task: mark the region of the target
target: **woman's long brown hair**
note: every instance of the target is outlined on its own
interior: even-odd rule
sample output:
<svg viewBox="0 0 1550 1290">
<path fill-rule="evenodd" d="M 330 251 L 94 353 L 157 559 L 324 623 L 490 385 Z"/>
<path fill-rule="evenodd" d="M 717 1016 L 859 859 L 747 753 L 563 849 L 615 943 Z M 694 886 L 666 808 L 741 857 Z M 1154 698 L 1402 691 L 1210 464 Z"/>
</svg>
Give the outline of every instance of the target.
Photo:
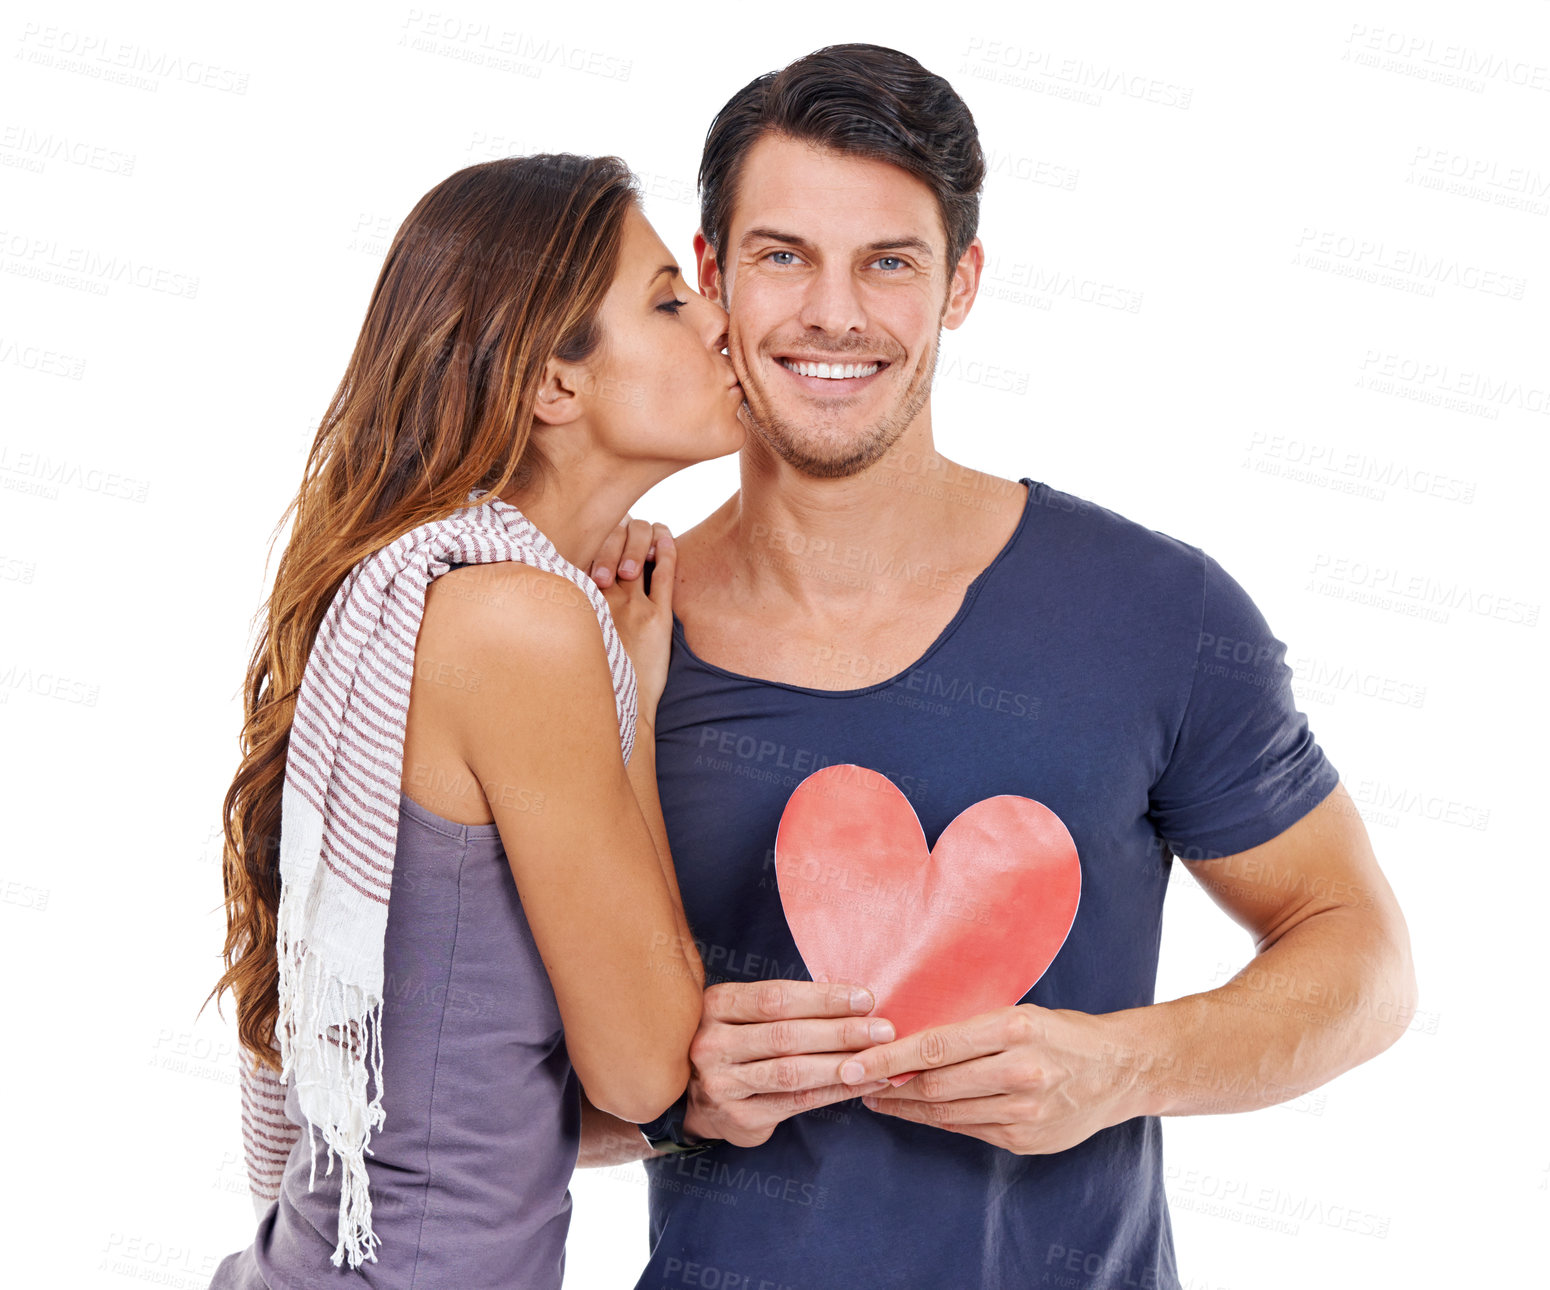
<svg viewBox="0 0 1550 1290">
<path fill-rule="evenodd" d="M 277 923 L 282 789 L 290 730 L 303 673 L 317 630 L 335 593 L 352 567 L 403 533 L 466 506 L 470 490 L 540 487 L 552 468 L 531 440 L 534 404 L 547 359 L 583 362 L 599 347 L 598 309 L 615 273 L 626 212 L 637 201 L 632 175 L 619 159 L 560 155 L 507 158 L 461 169 L 428 192 L 405 220 L 389 248 L 352 355 L 311 447 L 300 490 L 278 522 L 295 519 L 269 598 L 256 621 L 256 641 L 246 675 L 240 765 L 223 801 L 226 969 L 211 994 L 234 993 L 240 1042 L 261 1062 L 277 1068 L 274 1038 L 278 1007 Z"/>
</svg>

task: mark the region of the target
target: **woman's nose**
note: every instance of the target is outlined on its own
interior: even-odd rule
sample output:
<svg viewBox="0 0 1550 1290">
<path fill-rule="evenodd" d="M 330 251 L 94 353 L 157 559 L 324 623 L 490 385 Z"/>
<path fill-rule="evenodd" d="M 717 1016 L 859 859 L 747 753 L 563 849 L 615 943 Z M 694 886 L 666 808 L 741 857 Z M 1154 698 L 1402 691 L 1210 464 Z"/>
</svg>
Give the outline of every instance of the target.
<svg viewBox="0 0 1550 1290">
<path fill-rule="evenodd" d="M 729 315 L 719 304 L 700 295 L 700 306 L 704 312 L 703 333 L 707 346 L 717 353 L 726 348 L 729 340 Z"/>
</svg>

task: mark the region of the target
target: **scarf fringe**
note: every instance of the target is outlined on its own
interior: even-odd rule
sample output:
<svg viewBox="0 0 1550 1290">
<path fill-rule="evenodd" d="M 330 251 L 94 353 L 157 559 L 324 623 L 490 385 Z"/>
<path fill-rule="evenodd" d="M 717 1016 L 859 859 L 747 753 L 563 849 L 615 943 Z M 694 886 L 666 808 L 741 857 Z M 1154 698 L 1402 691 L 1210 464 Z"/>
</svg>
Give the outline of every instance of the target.
<svg viewBox="0 0 1550 1290">
<path fill-rule="evenodd" d="M 287 901 L 283 887 L 277 940 L 281 1009 L 276 1028 L 282 1056 L 281 1080 L 296 1087 L 299 1105 L 307 1120 L 310 1162 L 309 1191 L 316 1187 L 316 1132 L 321 1134 L 327 1153 L 325 1177 L 332 1175 L 336 1156 L 340 1165 L 339 1240 L 331 1259 L 336 1268 L 347 1260 L 352 1271 L 366 1261 L 375 1261 L 380 1240 L 371 1228 L 372 1209 L 365 1161 L 371 1132 L 383 1124 L 381 1035 L 383 999 L 346 982 L 300 939 L 296 932 L 305 924 L 302 900 Z"/>
</svg>

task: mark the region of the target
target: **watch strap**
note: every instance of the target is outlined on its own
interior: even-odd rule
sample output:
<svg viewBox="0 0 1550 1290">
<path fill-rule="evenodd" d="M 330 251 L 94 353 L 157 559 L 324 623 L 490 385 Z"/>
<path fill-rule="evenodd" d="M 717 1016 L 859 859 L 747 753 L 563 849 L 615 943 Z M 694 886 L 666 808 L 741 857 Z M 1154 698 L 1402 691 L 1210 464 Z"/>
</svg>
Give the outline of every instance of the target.
<svg viewBox="0 0 1550 1290">
<path fill-rule="evenodd" d="M 657 1153 L 688 1155 L 701 1153 L 718 1144 L 720 1140 L 714 1139 L 701 1140 L 688 1135 L 683 1127 L 687 1112 L 688 1094 L 687 1088 L 676 1102 L 656 1119 L 638 1126 L 648 1145 Z"/>
</svg>

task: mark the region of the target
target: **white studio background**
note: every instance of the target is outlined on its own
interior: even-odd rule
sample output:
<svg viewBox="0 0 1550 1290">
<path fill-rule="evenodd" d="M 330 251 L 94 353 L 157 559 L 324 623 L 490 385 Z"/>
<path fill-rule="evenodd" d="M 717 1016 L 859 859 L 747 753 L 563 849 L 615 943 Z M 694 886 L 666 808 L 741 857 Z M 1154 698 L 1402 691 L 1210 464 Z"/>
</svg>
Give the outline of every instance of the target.
<svg viewBox="0 0 1550 1290">
<path fill-rule="evenodd" d="M 1208 549 L 1248 588 L 1289 648 L 1305 710 L 1362 811 L 1412 927 L 1423 1008 L 1395 1050 L 1313 1094 L 1253 1115 L 1170 1121 L 1167 1166 L 1181 1270 L 1191 1290 L 1525 1284 L 1550 1210 L 1539 943 L 1547 894 L 1540 813 L 1544 546 L 1531 540 L 1550 430 L 1550 10 L 1537 0 L 1473 7 L 1377 0 L 1284 7 L 895 5 L 859 18 L 725 6 L 271 4 L 252 9 L 31 1 L 3 7 L 0 100 L 0 705 L 6 810 L 0 882 L 7 1046 L 7 1285 L 203 1288 L 216 1260 L 249 1241 L 229 1021 L 199 1010 L 222 943 L 217 808 L 236 761 L 240 682 L 271 529 L 296 488 L 313 429 L 351 348 L 386 242 L 417 197 L 457 167 L 517 151 L 617 152 L 642 176 L 648 216 L 688 265 L 699 147 L 712 114 L 744 82 L 822 44 L 864 39 L 902 47 L 954 82 L 975 113 L 992 166 L 982 210 L 989 269 L 969 324 L 945 337 L 934 413 L 943 452 L 1001 476 L 1032 475 Z M 629 1286 L 647 1251 L 643 1175 L 634 1167 L 577 1177 L 569 1286 Z M 1170 897 L 1160 999 L 1209 988 L 1246 961 L 1252 946 L 1179 868 Z M 736 487 L 730 459 L 675 476 L 635 509 L 683 531 Z"/>
</svg>

